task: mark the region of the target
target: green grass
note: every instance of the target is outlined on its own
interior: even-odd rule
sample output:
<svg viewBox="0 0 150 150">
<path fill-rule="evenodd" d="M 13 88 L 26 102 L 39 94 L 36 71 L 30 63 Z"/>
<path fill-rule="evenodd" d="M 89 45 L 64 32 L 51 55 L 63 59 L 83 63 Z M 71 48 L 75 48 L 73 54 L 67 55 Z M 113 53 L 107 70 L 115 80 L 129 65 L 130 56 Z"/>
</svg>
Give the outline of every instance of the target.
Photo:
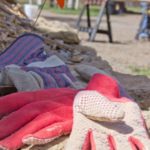
<svg viewBox="0 0 150 150">
<path fill-rule="evenodd" d="M 70 9 L 65 7 L 64 9 L 59 8 L 58 6 L 50 7 L 49 5 L 49 1 L 47 0 L 44 6 L 44 10 L 50 11 L 50 12 L 58 14 L 67 15 L 79 15 L 82 6 L 80 6 L 80 8 L 78 10 L 74 9 Z M 91 7 L 90 11 L 91 9 L 90 14 L 92 16 L 97 16 L 99 12 L 99 6 L 91 6 L 90 9 Z M 127 7 L 127 10 L 134 12 L 139 12 L 141 11 L 140 7 Z M 18 0 L 21 4 L 28 3 L 28 0 Z"/>
<path fill-rule="evenodd" d="M 141 13 L 141 8 L 139 7 L 129 7 L 128 5 L 127 10 L 130 11 L 138 13 Z"/>
<path fill-rule="evenodd" d="M 141 68 L 137 67 L 139 68 L 131 66 L 129 67 L 134 74 L 140 75 L 144 75 L 150 77 L 150 68 Z"/>
<path fill-rule="evenodd" d="M 62 9 L 56 6 L 54 7 L 49 7 L 48 3 L 47 5 L 46 3 L 44 7 L 45 10 L 49 10 L 49 11 L 57 14 L 70 15 L 79 15 L 79 14 L 81 10 L 81 8 L 80 8 L 76 10 L 77 9 L 72 9 L 66 8 L 66 7 Z M 97 16 L 99 12 L 99 7 L 97 6 L 92 6 L 91 9 L 91 14 L 89 15 L 93 16 Z"/>
<path fill-rule="evenodd" d="M 78 15 L 80 13 L 80 9 L 76 10 L 74 9 L 70 9 L 66 8 L 62 9 L 56 6 L 54 7 L 49 7 L 48 5 L 48 8 L 45 4 L 44 9 L 57 14 L 61 14 L 64 15 L 62 14 L 67 15 Z"/>
<path fill-rule="evenodd" d="M 70 9 L 66 7 L 62 9 L 61 8 L 57 6 L 51 7 L 50 8 L 49 3 L 47 0 L 46 2 L 43 9 L 57 14 L 68 15 L 79 15 L 79 14 L 81 10 L 82 5 L 79 9 L 75 10 L 77 9 Z M 91 16 L 97 16 L 99 11 L 99 6 L 92 6 L 91 9 Z M 19 1 L 22 5 L 29 2 L 27 1 L 29 0 L 21 0 Z"/>
<path fill-rule="evenodd" d="M 47 10 L 48 10 L 52 12 L 57 14 L 70 15 L 79 15 L 79 14 L 81 10 L 81 8 L 77 9 L 79 10 L 74 9 L 70 9 L 65 7 L 66 8 L 62 9 L 56 6 L 54 7 L 49 7 L 49 5 L 47 4 L 45 4 L 44 9 Z M 90 14 L 92 16 L 97 16 L 99 12 L 100 8 L 99 10 L 99 6 L 91 6 L 90 11 L 91 9 Z M 140 13 L 141 10 L 140 7 L 127 7 L 127 10 L 137 13 Z"/>
</svg>

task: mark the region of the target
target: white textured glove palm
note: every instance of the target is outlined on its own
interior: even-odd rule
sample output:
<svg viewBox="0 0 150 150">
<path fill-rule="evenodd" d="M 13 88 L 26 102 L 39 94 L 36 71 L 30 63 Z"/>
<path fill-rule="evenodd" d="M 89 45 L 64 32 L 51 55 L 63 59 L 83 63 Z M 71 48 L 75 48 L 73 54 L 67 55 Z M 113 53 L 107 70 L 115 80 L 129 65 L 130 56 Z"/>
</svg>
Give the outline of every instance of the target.
<svg viewBox="0 0 150 150">
<path fill-rule="evenodd" d="M 74 107 L 74 120 L 72 132 L 69 140 L 66 147 L 66 150 L 150 150 L 150 142 L 144 125 L 139 106 L 135 103 L 131 101 L 126 102 L 123 103 L 113 102 L 115 98 L 108 99 L 99 93 L 95 91 L 82 91 L 77 94 L 75 98 Z M 120 102 L 125 98 L 121 98 Z"/>
</svg>

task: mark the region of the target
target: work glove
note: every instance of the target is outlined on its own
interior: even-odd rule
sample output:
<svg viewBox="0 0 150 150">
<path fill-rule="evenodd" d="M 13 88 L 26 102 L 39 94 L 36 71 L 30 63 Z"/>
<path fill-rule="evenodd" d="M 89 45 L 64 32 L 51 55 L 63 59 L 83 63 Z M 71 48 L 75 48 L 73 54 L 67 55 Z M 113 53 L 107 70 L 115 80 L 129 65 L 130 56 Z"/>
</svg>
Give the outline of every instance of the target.
<svg viewBox="0 0 150 150">
<path fill-rule="evenodd" d="M 51 141 L 61 136 L 62 135 L 70 133 L 72 128 L 72 109 L 73 101 L 74 97 L 78 91 L 76 90 L 65 88 L 58 89 L 52 89 L 44 90 L 33 92 L 21 92 L 9 95 L 4 97 L 0 97 L 0 119 L 1 117 L 0 124 L 0 148 L 2 149 L 14 150 L 20 148 L 25 143 L 34 145 L 39 144 L 43 144 Z M 98 74 L 93 77 L 87 86 L 86 90 L 95 90 L 100 92 L 106 95 L 110 95 L 118 99 L 119 95 L 119 89 L 116 82 L 111 78 L 105 75 Z M 105 116 L 105 120 L 109 118 L 109 116 Z M 123 116 L 119 117 L 119 121 Z M 116 120 L 118 118 L 113 118 Z M 116 107 L 119 108 L 119 106 Z"/>
<path fill-rule="evenodd" d="M 80 92 L 75 96 L 74 105 L 74 115 L 73 126 L 69 141 L 66 146 L 66 150 L 125 150 L 150 150 L 150 142 L 144 123 L 139 106 L 134 102 L 120 95 L 114 80 L 104 75 L 98 75 L 98 74 L 93 76 L 93 77 L 89 83 L 87 89 L 89 90 Z M 105 87 L 100 85 L 104 84 L 105 81 Z M 96 89 L 93 91 L 90 89 Z"/>
<path fill-rule="evenodd" d="M 0 124 L 0 150 L 14 150 L 19 148 L 24 144 L 30 144 L 34 145 L 39 144 L 43 144 L 51 141 L 63 135 L 70 133 L 72 128 L 72 110 L 73 100 L 75 95 L 77 91 L 67 88 L 63 88 L 59 89 L 52 89 L 44 90 L 33 92 L 22 92 L 9 95 L 4 97 L 0 97 L 0 119 L 1 117 Z"/>
<path fill-rule="evenodd" d="M 30 91 L 42 89 L 44 88 L 43 81 L 41 77 L 36 73 L 32 71 L 27 72 L 23 70 L 18 66 L 12 65 L 13 66 L 8 66 L 1 71 L 2 79 L 0 83 L 2 85 L 7 85 L 17 87 L 15 88 L 19 91 Z"/>
</svg>

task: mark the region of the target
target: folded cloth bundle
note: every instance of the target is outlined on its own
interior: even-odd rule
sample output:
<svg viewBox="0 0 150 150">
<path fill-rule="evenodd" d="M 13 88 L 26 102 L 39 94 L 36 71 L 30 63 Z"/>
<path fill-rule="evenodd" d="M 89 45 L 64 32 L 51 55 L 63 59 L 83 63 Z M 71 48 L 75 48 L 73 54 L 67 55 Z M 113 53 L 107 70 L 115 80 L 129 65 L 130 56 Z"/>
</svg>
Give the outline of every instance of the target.
<svg viewBox="0 0 150 150">
<path fill-rule="evenodd" d="M 33 34 L 24 34 L 18 38 L 13 42 L 11 46 L 4 51 L 0 56 L 1 61 L 0 64 L 1 75 L 0 76 L 0 85 L 5 86 L 14 86 L 16 87 L 18 91 L 29 91 L 41 89 L 45 88 L 64 87 L 75 87 L 74 80 L 75 82 L 75 78 L 74 78 L 66 64 L 61 60 L 57 56 L 48 54 L 44 51 L 44 43 L 42 38 L 37 35 Z"/>
<path fill-rule="evenodd" d="M 3 85 L 12 86 L 16 87 L 17 90 L 20 91 L 34 90 L 38 90 L 38 89 L 42 88 L 43 81 L 41 80 L 40 76 L 37 75 L 39 74 L 35 74 L 35 75 L 31 72 L 26 72 L 21 69 L 18 67 L 9 67 L 2 70 L 1 75 L 2 75 L 2 79 L 0 84 Z"/>
<path fill-rule="evenodd" d="M 150 142 L 145 128 L 143 119 L 142 119 L 140 110 L 137 104 L 121 95 L 119 87 L 116 81 L 107 75 L 97 74 L 92 77 L 85 90 L 79 91 L 68 88 L 53 88 L 44 90 L 29 92 L 21 92 L 2 97 L 0 99 L 0 149 L 5 150 L 14 150 L 20 148 L 24 144 L 35 145 L 48 143 L 61 136 L 68 134 L 72 131 L 69 141 L 66 147 L 67 150 L 89 150 L 93 149 L 98 150 L 100 149 L 105 150 L 116 149 L 141 150 L 150 150 Z M 71 127 L 73 122 L 73 128 Z"/>
<path fill-rule="evenodd" d="M 68 68 L 63 61 L 60 60 L 57 56 L 53 55 L 42 61 L 38 61 L 28 64 L 30 65 L 24 66 L 10 65 L 5 67 L 1 72 L 1 77 L 0 84 L 3 85 L 11 85 L 16 87 L 18 91 L 29 91 L 41 89 L 45 88 L 66 87 L 71 87 L 75 84 L 72 82 L 76 80 L 75 79 L 72 75 Z"/>
</svg>

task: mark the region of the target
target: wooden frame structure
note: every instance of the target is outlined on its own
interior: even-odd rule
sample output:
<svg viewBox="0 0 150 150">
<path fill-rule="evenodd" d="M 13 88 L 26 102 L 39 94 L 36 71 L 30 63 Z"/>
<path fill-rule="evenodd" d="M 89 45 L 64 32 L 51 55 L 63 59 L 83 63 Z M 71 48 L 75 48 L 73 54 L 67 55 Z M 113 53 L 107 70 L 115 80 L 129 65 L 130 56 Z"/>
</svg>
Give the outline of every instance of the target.
<svg viewBox="0 0 150 150">
<path fill-rule="evenodd" d="M 77 26 L 78 30 L 84 32 L 88 32 L 89 36 L 89 41 L 94 41 L 97 33 L 105 34 L 108 35 L 109 41 L 111 43 L 113 42 L 112 35 L 111 24 L 109 10 L 108 11 L 109 0 L 104 0 L 100 6 L 99 14 L 98 15 L 96 21 L 96 23 L 93 28 L 91 25 L 90 8 L 90 6 L 91 4 L 86 3 L 83 7 L 80 13 L 79 17 L 77 21 Z M 102 19 L 105 14 L 106 14 L 106 20 L 107 26 L 107 30 L 103 30 L 99 29 L 100 27 L 100 25 L 102 21 Z M 88 27 L 85 27 L 81 26 L 81 24 L 82 18 L 85 12 L 86 10 L 87 26 Z"/>
</svg>

